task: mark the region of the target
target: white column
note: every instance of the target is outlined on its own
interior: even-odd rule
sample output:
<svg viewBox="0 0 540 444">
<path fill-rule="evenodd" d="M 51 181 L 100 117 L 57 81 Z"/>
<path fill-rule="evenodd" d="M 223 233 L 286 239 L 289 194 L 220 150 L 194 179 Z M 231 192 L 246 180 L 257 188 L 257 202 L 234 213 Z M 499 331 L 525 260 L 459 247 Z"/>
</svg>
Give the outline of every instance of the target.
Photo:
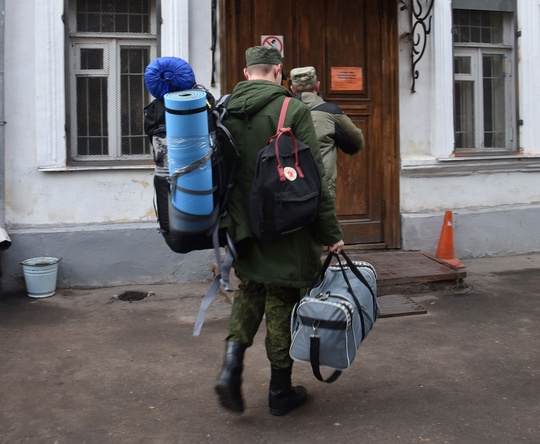
<svg viewBox="0 0 540 444">
<path fill-rule="evenodd" d="M 431 130 L 431 151 L 433 156 L 437 158 L 448 158 L 453 151 L 454 143 L 453 108 L 453 49 L 452 26 L 452 6 L 450 0 L 436 0 L 434 6 L 431 40 L 432 56 L 432 98 L 434 103 Z"/>
<path fill-rule="evenodd" d="M 538 86 L 540 69 L 540 1 L 523 0 L 518 2 L 518 31 L 521 31 L 521 37 L 517 38 L 519 59 L 518 63 L 519 87 L 519 117 L 523 120 L 523 124 L 520 128 L 520 146 L 527 154 L 540 154 L 540 144 L 538 136 L 538 116 L 540 116 L 540 90 Z"/>
<path fill-rule="evenodd" d="M 51 1 L 35 1 L 34 25 L 35 35 L 35 104 L 29 103 L 28 106 L 35 106 L 35 133 L 37 161 L 40 167 L 62 167 L 66 164 L 65 113 L 64 105 L 66 98 L 65 94 L 64 47 L 64 25 L 62 21 L 63 7 L 63 0 L 55 0 Z"/>
<path fill-rule="evenodd" d="M 189 0 L 162 0 L 161 5 L 162 10 L 161 45 L 161 55 L 178 57 L 189 61 Z"/>
</svg>

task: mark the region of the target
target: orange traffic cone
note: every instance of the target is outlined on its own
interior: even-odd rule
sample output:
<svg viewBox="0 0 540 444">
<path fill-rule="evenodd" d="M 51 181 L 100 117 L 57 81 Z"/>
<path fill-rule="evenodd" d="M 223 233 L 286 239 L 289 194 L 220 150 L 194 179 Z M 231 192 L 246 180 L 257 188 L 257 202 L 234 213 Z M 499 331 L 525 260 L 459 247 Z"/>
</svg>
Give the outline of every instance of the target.
<svg viewBox="0 0 540 444">
<path fill-rule="evenodd" d="M 444 220 L 440 236 L 440 238 L 436 254 L 436 258 L 457 268 L 465 268 L 465 266 L 455 257 L 454 248 L 453 229 L 452 212 L 448 209 L 445 213 Z"/>
</svg>

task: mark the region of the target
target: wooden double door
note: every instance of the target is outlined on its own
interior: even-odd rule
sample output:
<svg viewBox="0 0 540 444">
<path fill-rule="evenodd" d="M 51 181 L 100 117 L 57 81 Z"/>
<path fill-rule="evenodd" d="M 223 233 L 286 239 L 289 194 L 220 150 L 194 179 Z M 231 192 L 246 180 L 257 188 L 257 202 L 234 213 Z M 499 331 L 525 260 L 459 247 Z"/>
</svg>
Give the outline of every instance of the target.
<svg viewBox="0 0 540 444">
<path fill-rule="evenodd" d="M 315 66 L 320 82 L 323 99 L 338 104 L 363 132 L 366 144 L 362 151 L 353 156 L 349 156 L 340 151 L 338 161 L 338 177 L 336 199 L 336 209 L 344 234 L 346 244 L 367 247 L 400 248 L 399 188 L 397 22 L 398 6 L 396 0 L 265 0 L 222 0 L 220 6 L 221 83 L 223 92 L 230 92 L 238 81 L 244 80 L 245 50 L 252 45 L 272 44 L 283 52 L 285 73 L 298 66 Z"/>
</svg>

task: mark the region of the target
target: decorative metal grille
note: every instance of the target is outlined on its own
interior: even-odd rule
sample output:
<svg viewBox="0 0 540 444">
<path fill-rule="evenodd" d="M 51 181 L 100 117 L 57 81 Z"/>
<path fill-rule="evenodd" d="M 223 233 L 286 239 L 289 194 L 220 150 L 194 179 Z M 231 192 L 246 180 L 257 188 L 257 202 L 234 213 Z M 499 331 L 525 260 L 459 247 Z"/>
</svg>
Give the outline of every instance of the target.
<svg viewBox="0 0 540 444">
<path fill-rule="evenodd" d="M 416 81 L 419 77 L 420 73 L 417 67 L 425 52 L 428 41 L 428 36 L 431 31 L 432 10 L 434 6 L 434 0 L 410 0 L 408 4 L 405 0 L 400 0 L 400 10 L 409 10 L 410 14 L 411 25 L 410 38 L 412 42 L 411 58 L 412 60 L 412 81 L 411 92 L 416 92 Z"/>
<path fill-rule="evenodd" d="M 146 34 L 150 32 L 150 0 L 144 0 L 130 1 L 128 0 L 77 0 L 76 27 L 78 32 L 109 33 L 135 33 Z"/>
</svg>

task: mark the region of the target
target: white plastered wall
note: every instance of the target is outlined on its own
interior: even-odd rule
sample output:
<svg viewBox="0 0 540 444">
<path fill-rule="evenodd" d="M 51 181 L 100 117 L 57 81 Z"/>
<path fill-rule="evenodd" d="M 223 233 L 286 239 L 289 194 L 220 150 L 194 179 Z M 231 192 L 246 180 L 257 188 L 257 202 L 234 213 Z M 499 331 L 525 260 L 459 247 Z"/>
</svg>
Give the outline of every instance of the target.
<svg viewBox="0 0 540 444">
<path fill-rule="evenodd" d="M 18 262 L 32 256 L 51 255 L 64 257 L 59 270 L 59 284 L 69 286 L 97 286 L 122 284 L 161 283 L 207 279 L 212 252 L 183 255 L 171 253 L 157 232 L 153 204 L 152 167 L 70 168 L 66 167 L 63 0 L 38 1 L 20 0 L 6 3 L 5 18 L 6 199 L 6 227 L 12 241 L 10 249 L 1 253 L 2 287 L 8 289 L 22 287 L 22 270 Z M 400 91 L 400 113 L 402 245 L 404 249 L 435 250 L 445 209 L 454 210 L 456 253 L 460 257 L 540 251 L 538 228 L 540 217 L 540 147 L 537 128 L 540 114 L 540 90 L 537 79 L 540 68 L 540 5 L 538 0 L 518 0 L 519 29 L 522 33 L 519 43 L 520 118 L 525 122 L 519 132 L 524 155 L 506 159 L 460 161 L 451 159 L 453 139 L 452 114 L 452 77 L 451 0 L 436 0 L 426 55 L 417 65 L 420 75 L 416 82 L 416 93 L 411 93 L 411 43 L 404 38 L 399 39 Z M 163 21 L 161 39 L 162 54 L 185 58 L 193 66 L 198 82 L 210 87 L 211 71 L 211 3 L 198 0 L 161 0 Z M 406 12 L 399 12 L 400 36 L 411 29 Z M 219 82 L 211 91 L 218 96 L 220 91 Z M 219 68 L 219 52 L 215 63 Z"/>
<path fill-rule="evenodd" d="M 59 270 L 59 285 L 80 286 L 109 285 L 126 283 L 163 282 L 207 279 L 212 252 L 196 253 L 185 256 L 171 253 L 158 232 L 153 203 L 153 167 L 74 167 L 66 165 L 66 108 L 64 47 L 63 0 L 38 1 L 19 0 L 5 3 L 5 43 L 6 172 L 6 228 L 12 240 L 10 249 L 2 253 L 2 268 L 1 287 L 7 290 L 20 287 L 22 283 L 20 261 L 30 257 L 47 255 L 64 257 Z M 190 62 L 196 74 L 197 81 L 210 87 L 211 69 L 211 3 L 194 0 L 161 0 L 162 16 L 161 43 L 162 55 L 181 57 Z M 219 95 L 219 82 L 211 91 Z"/>
<path fill-rule="evenodd" d="M 540 145 L 537 134 L 537 124 L 540 113 L 540 89 L 536 86 L 540 52 L 540 6 L 538 1 L 518 0 L 518 29 L 522 35 L 518 41 L 519 51 L 520 117 L 524 123 L 520 128 L 520 146 L 524 150 L 517 155 L 490 159 L 453 159 L 453 105 L 451 7 L 451 0 L 437 0 L 433 9 L 432 24 L 425 56 L 418 64 L 420 75 L 416 82 L 416 93 L 410 93 L 410 42 L 400 39 L 400 125 L 401 165 L 400 196 L 402 220 L 402 245 L 404 249 L 425 251 L 432 254 L 436 251 L 445 210 L 454 212 L 454 233 L 456 256 L 465 257 L 526 253 L 540 249 L 538 222 L 540 218 Z M 403 12 L 400 18 L 400 36 L 410 28 L 407 15 Z"/>
</svg>

